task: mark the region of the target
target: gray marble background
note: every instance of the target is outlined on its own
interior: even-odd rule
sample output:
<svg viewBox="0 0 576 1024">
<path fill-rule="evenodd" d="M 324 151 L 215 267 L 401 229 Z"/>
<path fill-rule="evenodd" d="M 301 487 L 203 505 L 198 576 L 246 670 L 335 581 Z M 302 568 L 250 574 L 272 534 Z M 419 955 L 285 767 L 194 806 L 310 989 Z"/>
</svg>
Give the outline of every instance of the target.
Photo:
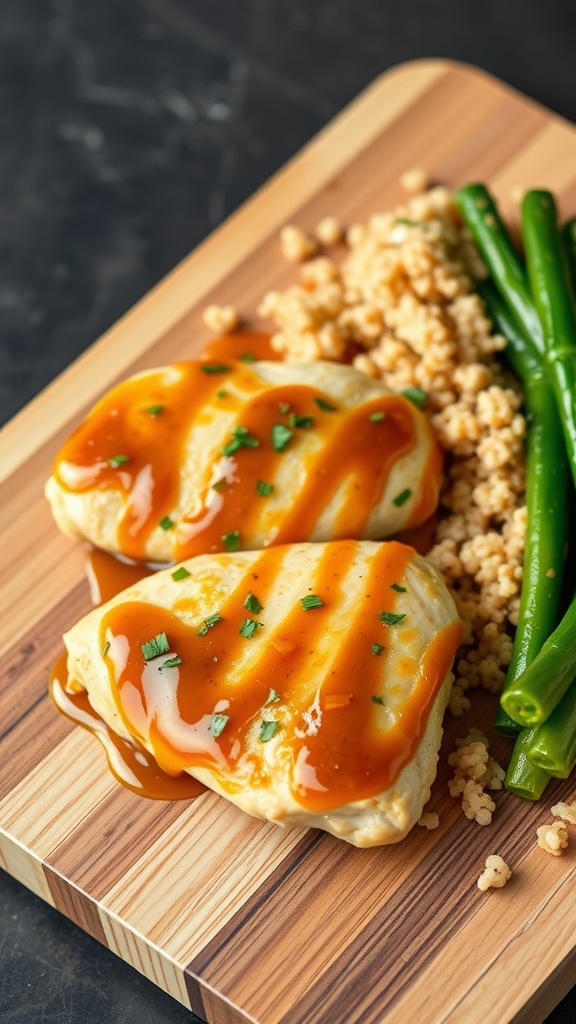
<svg viewBox="0 0 576 1024">
<path fill-rule="evenodd" d="M 290 157 L 370 81 L 395 63 L 420 57 L 449 57 L 477 64 L 570 119 L 576 120 L 575 68 L 576 8 L 573 0 L 343 0 L 0 0 L 0 423 L 10 418 Z M 0 874 L 0 1023 L 68 1024 L 117 1021 L 126 1024 L 194 1024 L 196 1018 L 4 874 Z M 550 1024 L 567 1024 L 575 1019 L 576 997 L 572 994 L 549 1018 Z"/>
</svg>

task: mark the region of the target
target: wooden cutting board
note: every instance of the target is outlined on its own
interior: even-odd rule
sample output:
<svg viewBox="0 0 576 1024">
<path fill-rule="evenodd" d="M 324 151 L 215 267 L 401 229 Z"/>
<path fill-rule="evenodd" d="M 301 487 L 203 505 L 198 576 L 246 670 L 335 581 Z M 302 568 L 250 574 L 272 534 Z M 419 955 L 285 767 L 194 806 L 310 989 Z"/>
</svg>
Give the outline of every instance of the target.
<svg viewBox="0 0 576 1024">
<path fill-rule="evenodd" d="M 499 793 L 494 825 L 484 828 L 466 820 L 447 792 L 445 755 L 472 719 L 450 720 L 433 802 L 442 822 L 435 832 L 418 828 L 399 846 L 362 851 L 315 832 L 289 832 L 251 819 L 211 793 L 189 803 L 147 802 L 119 786 L 108 773 L 99 742 L 55 712 L 46 692 L 50 667 L 61 648 L 61 633 L 90 607 L 82 549 L 57 533 L 41 491 L 56 450 L 98 395 L 120 377 L 139 369 L 197 354 L 207 339 L 200 312 L 209 301 L 233 302 L 254 324 L 258 300 L 268 288 L 287 286 L 295 272 L 280 258 L 276 232 L 288 220 L 311 229 L 324 214 L 335 213 L 347 225 L 402 198 L 399 177 L 409 166 L 424 166 L 433 179 L 455 186 L 475 178 L 489 181 L 508 215 L 515 217 L 514 189 L 543 186 L 557 191 L 564 213 L 576 211 L 576 129 L 477 70 L 437 60 L 402 65 L 376 82 L 277 176 L 26 409 L 3 431 L 0 499 L 2 688 L 0 692 L 0 864 L 20 881 L 211 1024 L 316 1024 L 425 1021 L 466 1023 L 539 1022 L 576 981 L 574 947 L 576 914 L 575 851 L 554 859 L 535 846 L 535 827 L 549 820 L 551 803 L 576 794 L 576 781 L 553 784 L 539 807 Z M 501 853 L 514 869 L 513 879 L 503 891 L 480 893 L 475 882 L 489 853 Z M 486 697 L 473 716 L 487 725 L 493 709 Z M 494 752 L 504 760 L 508 741 L 495 737 Z"/>
</svg>

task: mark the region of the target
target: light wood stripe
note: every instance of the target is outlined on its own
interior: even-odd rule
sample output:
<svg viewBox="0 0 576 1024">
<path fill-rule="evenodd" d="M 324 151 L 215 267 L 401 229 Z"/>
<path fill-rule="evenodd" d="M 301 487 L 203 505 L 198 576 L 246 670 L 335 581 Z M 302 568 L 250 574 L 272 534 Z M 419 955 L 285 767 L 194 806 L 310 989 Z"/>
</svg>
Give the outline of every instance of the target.
<svg viewBox="0 0 576 1024">
<path fill-rule="evenodd" d="M 553 860 L 534 847 L 535 827 L 548 817 L 545 809 L 562 795 L 574 796 L 570 782 L 552 784 L 543 808 L 524 804 L 498 793 L 495 824 L 486 830 L 465 821 L 446 791 L 447 770 L 444 759 L 432 798 L 443 824 L 433 833 L 418 828 L 400 846 L 360 852 L 324 835 L 284 831 L 252 820 L 210 793 L 191 804 L 152 804 L 120 789 L 107 773 L 101 745 L 55 713 L 46 693 L 48 673 L 64 630 L 89 607 L 81 548 L 56 533 L 41 491 L 57 447 L 101 391 L 130 371 L 197 354 L 207 335 L 200 316 L 206 301 L 230 301 L 251 317 L 266 289 L 286 287 L 294 278 L 294 269 L 280 260 L 276 231 L 288 219 L 310 228 L 327 212 L 350 224 L 403 198 L 397 178 L 409 165 L 423 165 L 433 179 L 455 186 L 472 177 L 489 179 L 508 214 L 515 216 L 511 193 L 514 186 L 546 185 L 558 190 L 564 213 L 576 211 L 576 133 L 570 125 L 479 72 L 440 61 L 426 61 L 404 66 L 383 77 L 42 395 L 3 432 L 0 502 L 2 676 L 0 690 L 0 865 L 172 995 L 214 1024 L 322 1024 L 345 1018 L 351 1024 L 431 1019 L 458 1024 L 496 1024 L 514 1013 L 517 1024 L 540 1020 L 574 977 L 574 854 Z M 475 884 L 487 852 L 506 855 L 516 874 L 502 893 L 480 894 Z M 443 758 L 469 723 L 448 721 Z M 488 729 L 493 707 L 486 699 L 476 717 Z M 505 758 L 508 741 L 494 737 L 495 756 Z"/>
</svg>

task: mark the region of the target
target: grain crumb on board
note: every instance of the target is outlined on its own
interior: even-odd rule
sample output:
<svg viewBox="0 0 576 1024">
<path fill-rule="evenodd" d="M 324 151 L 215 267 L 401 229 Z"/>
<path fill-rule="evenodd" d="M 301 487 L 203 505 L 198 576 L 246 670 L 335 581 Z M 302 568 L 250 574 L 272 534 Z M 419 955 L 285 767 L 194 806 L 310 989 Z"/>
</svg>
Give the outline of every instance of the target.
<svg viewBox="0 0 576 1024">
<path fill-rule="evenodd" d="M 428 830 L 433 830 L 439 827 L 440 822 L 438 812 L 424 811 L 417 823 L 420 826 Z"/>
<path fill-rule="evenodd" d="M 551 811 L 554 817 L 558 817 L 571 824 L 576 826 L 576 798 L 570 802 L 560 802 L 552 806 Z"/>
<path fill-rule="evenodd" d="M 512 871 L 500 855 L 491 855 L 486 858 L 484 870 L 477 880 L 477 886 L 482 891 L 486 891 L 490 888 L 503 888 L 512 876 Z"/>
<path fill-rule="evenodd" d="M 240 324 L 240 319 L 237 310 L 231 305 L 217 305 L 213 304 L 205 308 L 203 312 L 203 321 L 210 331 L 217 333 L 231 333 L 237 330 Z"/>
<path fill-rule="evenodd" d="M 463 811 L 466 817 L 484 826 L 490 824 L 496 805 L 486 789 L 494 791 L 502 788 L 505 772 L 489 753 L 488 740 L 478 728 L 472 727 L 465 738 L 456 739 L 456 748 L 448 757 L 448 764 L 454 768 L 454 773 L 448 784 L 450 795 L 455 798 L 461 797 Z"/>
<path fill-rule="evenodd" d="M 568 829 L 566 825 L 563 821 L 559 821 L 552 824 L 548 824 L 541 826 L 537 829 L 537 845 L 546 852 L 554 856 L 561 856 L 563 852 L 568 846 L 569 840 Z"/>
<path fill-rule="evenodd" d="M 465 638 L 454 665 L 455 681 L 449 707 L 456 716 L 470 709 L 469 690 L 480 686 L 494 693 L 500 692 L 512 654 L 512 638 L 518 615 L 526 529 L 524 443 L 526 427 L 519 384 L 497 358 L 505 345 L 505 339 L 493 330 L 474 285 L 487 271 L 462 222 L 449 189 L 430 185 L 425 172 L 412 167 L 402 178 L 408 197 L 394 209 L 371 215 L 365 222 L 343 226 L 334 218 L 324 217 L 313 238 L 291 224 L 282 229 L 281 244 L 288 258 L 300 263 L 300 281 L 263 297 L 258 315 L 272 322 L 272 347 L 287 361 L 350 360 L 357 370 L 397 391 L 416 387 L 425 398 L 425 408 L 446 456 L 437 527 L 430 550 L 423 552 L 445 577 L 465 626 Z M 331 245 L 342 232 L 346 245 L 339 259 L 319 252 L 319 244 Z"/>
<path fill-rule="evenodd" d="M 339 244 L 342 240 L 344 236 L 344 230 L 339 220 L 333 216 L 326 216 L 319 221 L 315 229 L 315 236 L 322 245 L 327 246 L 331 246 Z"/>
</svg>

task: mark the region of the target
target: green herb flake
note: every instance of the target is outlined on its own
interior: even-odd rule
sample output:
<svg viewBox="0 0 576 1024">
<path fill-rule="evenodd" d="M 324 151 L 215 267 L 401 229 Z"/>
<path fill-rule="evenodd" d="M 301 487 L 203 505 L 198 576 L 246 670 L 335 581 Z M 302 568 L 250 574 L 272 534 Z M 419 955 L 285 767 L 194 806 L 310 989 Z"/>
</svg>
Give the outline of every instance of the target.
<svg viewBox="0 0 576 1024">
<path fill-rule="evenodd" d="M 406 593 L 408 589 L 404 587 L 397 583 L 390 584 L 390 588 L 399 593 Z"/>
<path fill-rule="evenodd" d="M 160 415 L 164 412 L 165 407 L 160 404 L 148 407 L 147 411 L 148 415 L 153 416 L 151 417 L 156 417 Z"/>
<path fill-rule="evenodd" d="M 273 449 L 277 452 L 283 452 L 293 437 L 293 431 L 283 424 L 273 424 L 271 434 L 271 441 Z"/>
<path fill-rule="evenodd" d="M 385 647 L 379 643 L 373 642 L 371 645 L 371 651 L 374 655 L 379 656 L 385 651 Z"/>
<path fill-rule="evenodd" d="M 406 488 L 396 496 L 393 500 L 393 504 L 397 507 L 401 507 L 408 501 L 412 494 L 412 490 L 410 488 Z"/>
<path fill-rule="evenodd" d="M 229 720 L 229 716 L 221 713 L 212 714 L 209 726 L 209 731 L 213 738 L 217 738 L 220 736 Z"/>
<path fill-rule="evenodd" d="M 374 695 L 373 694 L 371 698 L 374 703 L 376 703 L 380 705 L 384 705 L 384 699 L 380 696 Z"/>
<path fill-rule="evenodd" d="M 168 653 L 170 649 L 170 646 L 165 632 L 163 631 L 150 640 L 141 645 L 141 650 L 146 662 L 162 654 Z"/>
<path fill-rule="evenodd" d="M 280 402 L 278 406 L 279 410 L 282 415 L 286 415 L 290 410 L 291 406 L 290 407 L 290 403 L 284 402 Z"/>
<path fill-rule="evenodd" d="M 312 416 L 300 416 L 293 413 L 289 417 L 289 426 L 292 428 L 296 428 L 309 429 L 313 426 L 314 420 Z"/>
<path fill-rule="evenodd" d="M 178 581 L 186 578 L 190 576 L 191 574 L 187 568 L 184 565 L 180 566 L 171 573 L 171 577 L 174 581 Z"/>
<path fill-rule="evenodd" d="M 320 397 L 315 397 L 314 401 L 320 410 L 328 412 L 333 412 L 337 411 L 337 408 L 324 399 Z"/>
<path fill-rule="evenodd" d="M 239 634 L 248 639 L 252 637 L 258 628 L 264 624 L 254 619 L 245 618 L 239 630 Z"/>
<path fill-rule="evenodd" d="M 111 645 L 109 641 L 107 641 L 102 651 L 102 656 L 104 657 L 108 654 Z"/>
<path fill-rule="evenodd" d="M 256 362 L 257 358 L 255 354 L 251 352 L 247 352 L 240 354 L 239 359 L 244 362 L 251 363 Z"/>
<path fill-rule="evenodd" d="M 216 490 L 214 491 L 219 491 L 225 488 L 227 482 L 225 478 L 220 478 L 211 485 L 211 489 Z"/>
<path fill-rule="evenodd" d="M 259 447 L 260 441 L 249 433 L 248 429 L 241 425 L 236 425 L 232 432 L 233 436 L 232 440 L 225 445 L 221 450 L 222 454 L 227 456 L 232 454 L 240 449 L 245 447 L 252 448 Z"/>
<path fill-rule="evenodd" d="M 260 725 L 260 729 L 259 738 L 261 742 L 268 742 L 274 735 L 277 729 L 279 723 L 276 721 L 269 721 L 263 720 Z"/>
<path fill-rule="evenodd" d="M 324 606 L 323 605 L 323 601 L 318 595 L 310 594 L 300 599 L 300 604 L 305 611 L 310 610 Z"/>
<path fill-rule="evenodd" d="M 269 692 L 268 697 L 265 703 L 265 706 L 270 704 L 279 702 L 281 699 L 280 695 L 273 689 L 270 689 Z"/>
<path fill-rule="evenodd" d="M 220 398 L 224 398 L 227 397 L 228 392 L 224 389 L 221 389 L 216 392 L 216 397 Z"/>
<path fill-rule="evenodd" d="M 158 526 L 163 530 L 167 532 L 168 531 L 174 528 L 175 524 L 174 520 L 168 515 L 166 515 L 159 521 Z"/>
<path fill-rule="evenodd" d="M 410 387 L 403 390 L 399 393 L 418 407 L 423 407 L 427 400 L 428 394 L 425 390 L 418 387 Z"/>
<path fill-rule="evenodd" d="M 270 496 L 274 489 L 274 485 L 266 482 L 259 479 L 256 484 L 255 490 L 258 495 L 263 496 Z"/>
<path fill-rule="evenodd" d="M 123 454 L 118 454 L 111 457 L 107 460 L 110 467 L 115 468 L 130 461 L 129 455 Z"/>
<path fill-rule="evenodd" d="M 207 374 L 219 374 L 227 372 L 231 369 L 228 365 L 220 363 L 205 363 L 200 365 L 201 371 Z"/>
<path fill-rule="evenodd" d="M 161 672 L 163 669 L 176 667 L 182 663 L 182 659 L 177 655 L 175 655 L 164 662 L 158 667 Z"/>
<path fill-rule="evenodd" d="M 375 411 L 369 415 L 369 420 L 372 422 L 380 422 L 386 419 L 386 413 L 383 411 Z"/>
<path fill-rule="evenodd" d="M 198 636 L 203 636 L 207 634 L 209 630 L 219 622 L 222 621 L 222 617 L 219 613 L 215 613 L 204 619 L 203 625 L 198 628 L 197 633 Z"/>
<path fill-rule="evenodd" d="M 397 613 L 385 611 L 379 612 L 379 617 L 382 623 L 386 625 L 395 625 L 402 621 L 406 617 L 406 613 Z"/>
<path fill-rule="evenodd" d="M 234 552 L 239 550 L 240 546 L 240 532 L 236 530 L 229 533 L 221 535 L 221 539 L 224 549 L 229 552 Z"/>
<path fill-rule="evenodd" d="M 402 217 L 394 219 L 394 224 L 398 224 L 413 227 L 423 227 L 423 222 Z"/>
<path fill-rule="evenodd" d="M 253 614 L 258 614 L 262 610 L 263 606 L 256 596 L 254 595 L 252 591 L 249 591 L 244 601 L 244 606 L 247 610 Z"/>
</svg>

